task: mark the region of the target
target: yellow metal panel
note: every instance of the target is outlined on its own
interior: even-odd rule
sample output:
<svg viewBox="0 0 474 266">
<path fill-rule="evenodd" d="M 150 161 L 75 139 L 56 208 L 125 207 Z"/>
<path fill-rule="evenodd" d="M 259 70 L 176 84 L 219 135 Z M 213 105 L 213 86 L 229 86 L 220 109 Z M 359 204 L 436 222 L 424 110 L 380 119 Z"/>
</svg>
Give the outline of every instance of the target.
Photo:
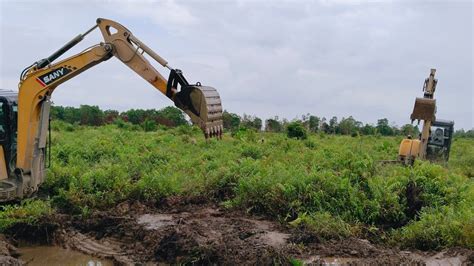
<svg viewBox="0 0 474 266">
<path fill-rule="evenodd" d="M 420 141 L 418 140 L 407 139 L 403 139 L 400 145 L 399 152 L 399 156 L 409 157 L 410 156 L 417 157 L 419 153 L 420 147 Z"/>
<path fill-rule="evenodd" d="M 0 180 L 7 179 L 8 177 L 6 167 L 5 156 L 3 148 L 3 146 L 0 146 Z"/>
<path fill-rule="evenodd" d="M 28 173 L 31 169 L 31 164 L 33 159 L 35 138 L 37 133 L 41 109 L 41 103 L 49 93 L 49 96 L 57 86 L 93 66 L 107 59 L 104 55 L 107 53 L 102 46 L 96 46 L 87 51 L 78 54 L 52 65 L 47 68 L 39 70 L 30 70 L 25 79 L 20 82 L 18 98 L 18 110 L 20 110 L 18 114 L 17 163 L 17 167 L 22 169 Z M 71 69 L 71 72 L 47 85 L 38 81 L 39 77 L 61 67 Z"/>
<path fill-rule="evenodd" d="M 416 157 L 419 155 L 421 145 L 421 141 L 419 140 L 412 140 L 411 154 Z"/>
</svg>

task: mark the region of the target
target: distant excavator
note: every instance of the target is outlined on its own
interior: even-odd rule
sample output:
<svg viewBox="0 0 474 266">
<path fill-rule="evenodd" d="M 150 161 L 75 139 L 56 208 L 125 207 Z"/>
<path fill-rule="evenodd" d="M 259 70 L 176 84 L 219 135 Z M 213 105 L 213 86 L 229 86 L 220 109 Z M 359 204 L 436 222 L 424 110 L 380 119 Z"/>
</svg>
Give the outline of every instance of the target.
<svg viewBox="0 0 474 266">
<path fill-rule="evenodd" d="M 414 108 L 410 117 L 412 124 L 416 119 L 419 125 L 421 119 L 423 123 L 422 131 L 418 139 L 407 138 L 402 140 L 399 149 L 398 161 L 406 165 L 412 165 L 417 158 L 424 160 L 425 159 L 436 162 L 448 162 L 449 156 L 454 129 L 454 122 L 452 121 L 437 119 L 435 115 L 437 110 L 436 101 L 434 98 L 434 94 L 438 80 L 434 78 L 436 69 L 431 69 L 429 77 L 425 80 L 423 88 L 424 98 L 416 98 Z"/>
<path fill-rule="evenodd" d="M 189 84 L 180 70 L 172 68 L 166 61 L 136 37 L 126 28 L 118 23 L 111 20 L 99 18 L 94 26 L 84 33 L 77 36 L 49 57 L 38 61 L 23 70 L 20 76 L 19 88 L 18 92 L 0 90 L 0 202 L 23 198 L 29 196 L 38 190 L 45 177 L 46 169 L 46 155 L 48 148 L 47 142 L 51 96 L 56 87 L 86 70 L 109 59 L 114 56 L 130 68 L 173 101 L 175 105 L 186 113 L 194 124 L 198 125 L 203 131 L 206 138 L 222 136 L 223 129 L 221 100 L 217 91 L 211 87 L 203 86 L 199 83 Z M 85 36 L 98 27 L 105 41 L 93 46 L 82 52 L 56 63 L 52 62 L 83 40 Z M 144 56 L 145 54 L 170 70 L 169 79 L 165 79 Z"/>
</svg>

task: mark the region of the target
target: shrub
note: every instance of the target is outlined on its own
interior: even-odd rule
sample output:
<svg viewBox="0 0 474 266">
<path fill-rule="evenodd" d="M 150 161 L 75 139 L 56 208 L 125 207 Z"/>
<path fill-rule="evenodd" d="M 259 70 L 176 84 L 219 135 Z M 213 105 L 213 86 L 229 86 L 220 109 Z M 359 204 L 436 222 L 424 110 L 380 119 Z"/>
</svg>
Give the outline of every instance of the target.
<svg viewBox="0 0 474 266">
<path fill-rule="evenodd" d="M 144 131 L 146 132 L 155 131 L 157 129 L 157 125 L 155 121 L 149 120 L 148 119 L 144 121 L 141 125 Z"/>
<path fill-rule="evenodd" d="M 0 206 L 0 233 L 5 231 L 13 225 L 17 223 L 25 223 L 33 225 L 42 217 L 47 215 L 51 215 L 53 212 L 50 205 L 48 201 L 36 200 L 27 199 L 27 200 L 22 201 L 20 205 L 8 205 Z"/>
<path fill-rule="evenodd" d="M 290 225 L 300 227 L 306 228 L 313 233 L 318 237 L 325 239 L 341 239 L 346 238 L 352 235 L 351 226 L 338 217 L 336 217 L 327 212 L 315 212 L 317 213 L 308 214 L 304 213 L 294 221 L 290 222 Z"/>
<path fill-rule="evenodd" d="M 474 248 L 474 212 L 472 206 L 456 207 L 451 207 L 446 206 L 438 208 L 428 208 L 423 211 L 418 221 L 413 221 L 408 225 L 395 232 L 395 239 L 405 247 L 415 248 L 423 250 L 436 250 L 447 247 L 454 246 L 464 246 L 470 248 Z"/>
<path fill-rule="evenodd" d="M 303 124 L 302 124 L 299 122 L 291 122 L 287 127 L 287 136 L 290 138 L 302 139 L 306 139 L 307 137 L 307 131 Z"/>
</svg>

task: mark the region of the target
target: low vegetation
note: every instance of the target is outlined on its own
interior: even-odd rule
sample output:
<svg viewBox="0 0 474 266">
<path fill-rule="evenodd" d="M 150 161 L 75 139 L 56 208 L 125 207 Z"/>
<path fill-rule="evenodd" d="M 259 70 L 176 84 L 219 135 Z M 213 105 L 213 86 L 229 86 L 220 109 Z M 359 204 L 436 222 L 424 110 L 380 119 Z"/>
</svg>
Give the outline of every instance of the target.
<svg viewBox="0 0 474 266">
<path fill-rule="evenodd" d="M 378 163 L 383 160 L 396 158 L 401 137 L 365 136 L 357 134 L 353 136 L 338 136 L 321 133 L 307 133 L 305 138 L 288 136 L 283 133 L 260 132 L 250 129 L 241 129 L 225 135 L 222 141 L 205 141 L 199 129 L 185 125 L 173 128 L 134 125 L 121 119 L 111 124 L 95 127 L 74 125 L 61 121 L 53 121 L 52 160 L 47 179 L 42 188 L 42 194 L 50 195 L 47 200 L 26 200 L 21 205 L 4 205 L 0 212 L 0 230 L 4 230 L 16 222 L 30 221 L 54 211 L 86 216 L 95 210 L 104 210 L 125 200 L 132 199 L 159 204 L 161 199 L 173 195 L 205 197 L 226 207 L 268 216 L 290 226 L 306 228 L 322 238 L 368 237 L 396 245 L 428 250 L 454 246 L 474 248 L 474 139 L 454 139 L 450 163 L 444 166 L 418 161 L 411 167 Z"/>
</svg>

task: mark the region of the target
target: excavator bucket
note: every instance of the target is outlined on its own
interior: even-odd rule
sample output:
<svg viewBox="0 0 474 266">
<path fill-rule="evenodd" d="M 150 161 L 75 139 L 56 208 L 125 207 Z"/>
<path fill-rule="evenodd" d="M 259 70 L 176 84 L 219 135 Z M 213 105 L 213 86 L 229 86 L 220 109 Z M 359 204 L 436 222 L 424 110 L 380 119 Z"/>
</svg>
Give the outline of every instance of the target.
<svg viewBox="0 0 474 266">
<path fill-rule="evenodd" d="M 206 138 L 215 137 L 222 138 L 223 129 L 222 108 L 221 100 L 218 91 L 212 87 L 204 86 L 197 84 L 183 87 L 174 97 L 174 101 L 176 106 L 184 111 L 190 117 L 192 122 L 200 127 L 203 131 Z"/>
<path fill-rule="evenodd" d="M 412 121 L 415 120 L 424 120 L 435 121 L 436 105 L 436 101 L 435 99 L 425 98 L 416 98 L 416 99 L 413 111 L 410 117 Z"/>
</svg>

